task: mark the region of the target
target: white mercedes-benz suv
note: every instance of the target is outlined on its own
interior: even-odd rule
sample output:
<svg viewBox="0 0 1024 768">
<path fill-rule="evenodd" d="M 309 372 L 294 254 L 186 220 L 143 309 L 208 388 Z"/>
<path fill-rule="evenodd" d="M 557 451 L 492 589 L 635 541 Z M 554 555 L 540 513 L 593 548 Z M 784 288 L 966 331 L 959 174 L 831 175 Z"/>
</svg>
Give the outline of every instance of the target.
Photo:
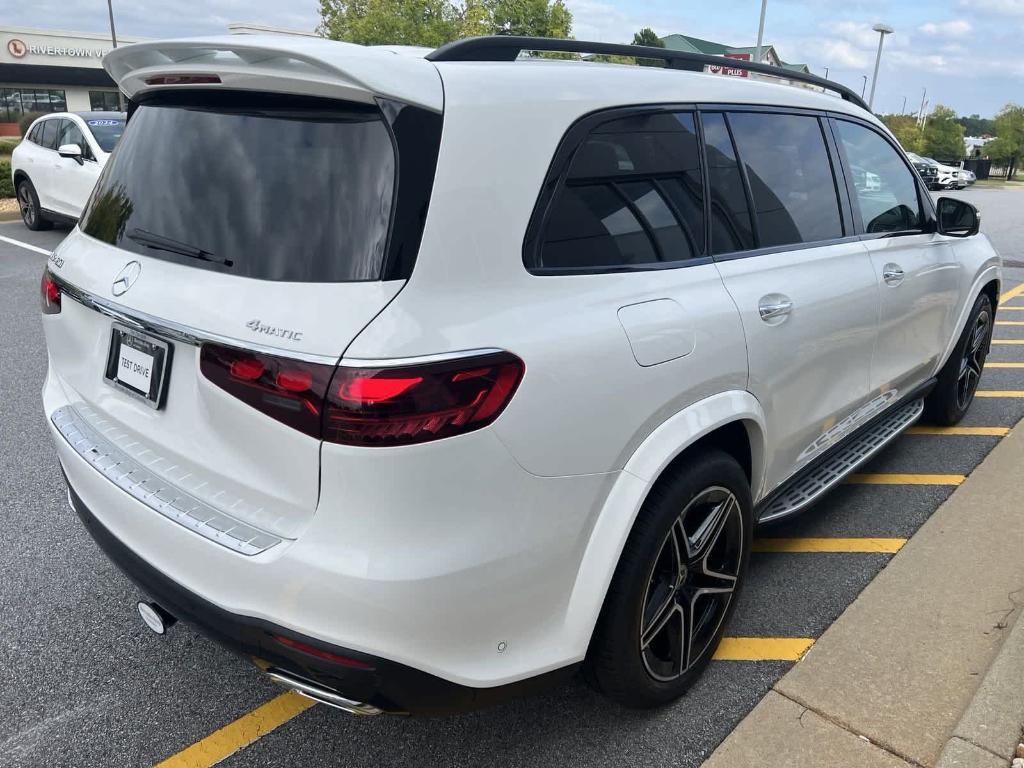
<svg viewBox="0 0 1024 768">
<path fill-rule="evenodd" d="M 22 141 L 14 148 L 11 158 L 12 177 L 23 222 L 31 230 L 49 230 L 55 222 L 75 222 L 80 216 L 97 180 L 125 126 L 125 114 L 120 112 L 77 112 L 46 115 L 33 122 Z"/>
<path fill-rule="evenodd" d="M 78 226 L 51 255 L 41 288 L 50 367 L 42 398 L 75 511 L 110 557 L 147 593 L 139 612 L 159 632 L 181 618 L 247 656 L 280 683 L 352 713 L 444 713 L 476 707 L 550 683 L 582 666 L 598 689 L 628 706 L 654 706 L 677 698 L 709 663 L 743 583 L 755 525 L 797 514 L 921 416 L 954 424 L 970 406 L 990 343 L 1002 267 L 971 205 L 950 198 L 934 203 L 897 142 L 849 89 L 812 76 L 782 73 L 808 87 L 703 73 L 717 57 L 603 44 L 504 37 L 463 40 L 433 51 L 367 48 L 323 40 L 274 36 L 150 42 L 116 49 L 104 65 L 131 99 L 126 129 Z M 527 54 L 548 50 L 641 55 L 666 62 L 663 68 L 557 61 Z M 775 68 L 729 61 L 764 76 Z"/>
</svg>

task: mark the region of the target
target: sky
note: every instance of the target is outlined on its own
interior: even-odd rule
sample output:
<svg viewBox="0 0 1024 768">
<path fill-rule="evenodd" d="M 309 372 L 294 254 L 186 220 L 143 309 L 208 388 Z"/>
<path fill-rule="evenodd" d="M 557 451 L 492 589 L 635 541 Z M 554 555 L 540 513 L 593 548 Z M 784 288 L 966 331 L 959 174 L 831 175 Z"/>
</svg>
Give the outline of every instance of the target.
<svg viewBox="0 0 1024 768">
<path fill-rule="evenodd" d="M 806 63 L 814 73 L 832 78 L 860 92 L 867 74 L 870 82 L 879 35 L 870 29 L 878 21 L 894 27 L 895 33 L 886 37 L 875 99 L 876 112 L 918 111 L 925 88 L 929 110 L 939 103 L 952 107 L 958 114 L 992 116 L 1007 102 L 1024 102 L 1024 0 L 816 0 L 812 2 L 768 0 L 765 38 L 786 62 Z M 649 25 L 661 36 L 679 32 L 736 46 L 753 46 L 756 41 L 760 0 L 565 0 L 574 14 L 574 36 L 578 39 L 628 43 L 637 29 Z M 306 30 L 315 29 L 318 19 L 318 0 L 113 0 L 117 30 L 122 36 L 163 37 L 224 33 L 229 22 L 243 21 Z M 28 3 L 11 3 L 1 19 L 8 25 L 100 32 L 108 31 L 106 4 L 100 0 L 36 0 Z"/>
</svg>

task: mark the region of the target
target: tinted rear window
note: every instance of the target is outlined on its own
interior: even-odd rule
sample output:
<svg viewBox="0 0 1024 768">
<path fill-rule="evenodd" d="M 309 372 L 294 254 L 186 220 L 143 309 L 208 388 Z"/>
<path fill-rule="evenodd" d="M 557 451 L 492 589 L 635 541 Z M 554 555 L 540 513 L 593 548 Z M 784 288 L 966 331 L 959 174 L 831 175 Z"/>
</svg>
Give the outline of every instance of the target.
<svg viewBox="0 0 1024 768">
<path fill-rule="evenodd" d="M 378 109 L 323 100 L 220 92 L 216 94 L 177 94 L 141 104 L 135 111 L 116 150 L 104 170 L 81 224 L 85 233 L 126 250 L 190 266 L 258 279 L 303 282 L 342 282 L 380 279 L 395 184 L 396 161 L 391 136 Z"/>
<path fill-rule="evenodd" d="M 628 267 L 665 262 L 680 262 L 704 255 L 703 198 L 698 146 L 693 115 L 687 112 L 638 115 L 606 122 L 593 130 L 574 153 L 564 185 L 557 191 L 543 234 L 539 267 L 581 270 Z"/>
</svg>

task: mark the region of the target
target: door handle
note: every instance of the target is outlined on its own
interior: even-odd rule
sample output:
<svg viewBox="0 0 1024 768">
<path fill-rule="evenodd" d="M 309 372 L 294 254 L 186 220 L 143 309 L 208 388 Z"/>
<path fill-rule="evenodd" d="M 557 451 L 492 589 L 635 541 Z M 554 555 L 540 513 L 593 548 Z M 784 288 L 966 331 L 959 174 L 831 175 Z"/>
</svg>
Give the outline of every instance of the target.
<svg viewBox="0 0 1024 768">
<path fill-rule="evenodd" d="M 884 282 L 890 286 L 895 286 L 900 284 L 904 280 L 905 274 L 901 267 L 894 263 L 889 263 L 884 265 L 882 274 Z"/>
<path fill-rule="evenodd" d="M 770 294 L 761 298 L 759 302 L 758 309 L 761 320 L 766 322 L 777 319 L 782 319 L 789 315 L 793 308 L 793 304 L 789 297 L 779 294 Z"/>
</svg>

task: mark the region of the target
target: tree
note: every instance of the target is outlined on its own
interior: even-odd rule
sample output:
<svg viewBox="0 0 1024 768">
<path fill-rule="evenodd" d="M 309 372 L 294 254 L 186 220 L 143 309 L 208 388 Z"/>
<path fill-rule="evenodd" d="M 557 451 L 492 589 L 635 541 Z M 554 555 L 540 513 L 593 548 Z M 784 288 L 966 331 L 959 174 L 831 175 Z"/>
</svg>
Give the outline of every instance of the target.
<svg viewBox="0 0 1024 768">
<path fill-rule="evenodd" d="M 661 48 L 665 47 L 664 43 L 650 27 L 644 27 L 639 32 L 634 33 L 632 45 L 645 46 Z M 664 66 L 663 60 L 645 58 L 637 58 L 636 63 L 642 66 Z"/>
<path fill-rule="evenodd" d="M 462 37 L 492 34 L 524 35 L 528 36 L 566 38 L 571 35 L 572 15 L 563 0 L 465 0 L 461 5 L 455 0 L 320 0 L 320 33 L 329 38 L 368 45 L 402 44 L 435 47 Z"/>
<path fill-rule="evenodd" d="M 994 135 L 995 131 L 994 124 L 994 120 L 989 118 L 982 118 L 976 113 L 968 117 L 960 117 L 957 121 L 964 126 L 966 136 L 977 137 L 985 134 Z"/>
<path fill-rule="evenodd" d="M 901 144 L 905 151 L 918 153 L 922 153 L 922 133 L 915 117 L 907 115 L 884 115 L 880 118 Z"/>
<path fill-rule="evenodd" d="M 955 111 L 948 107 L 938 104 L 933 111 L 927 118 L 922 139 L 922 148 L 924 153 L 931 157 L 942 160 L 958 160 L 963 157 L 965 150 L 963 141 L 964 133 L 964 128 L 957 120 Z"/>
<path fill-rule="evenodd" d="M 1004 163 L 1007 170 L 1007 178 L 1011 180 L 1015 172 L 1017 164 L 1024 155 L 1024 107 L 1013 103 L 1009 103 L 1000 110 L 995 119 L 995 131 L 997 138 L 985 145 L 985 151 L 991 157 Z"/>
</svg>

